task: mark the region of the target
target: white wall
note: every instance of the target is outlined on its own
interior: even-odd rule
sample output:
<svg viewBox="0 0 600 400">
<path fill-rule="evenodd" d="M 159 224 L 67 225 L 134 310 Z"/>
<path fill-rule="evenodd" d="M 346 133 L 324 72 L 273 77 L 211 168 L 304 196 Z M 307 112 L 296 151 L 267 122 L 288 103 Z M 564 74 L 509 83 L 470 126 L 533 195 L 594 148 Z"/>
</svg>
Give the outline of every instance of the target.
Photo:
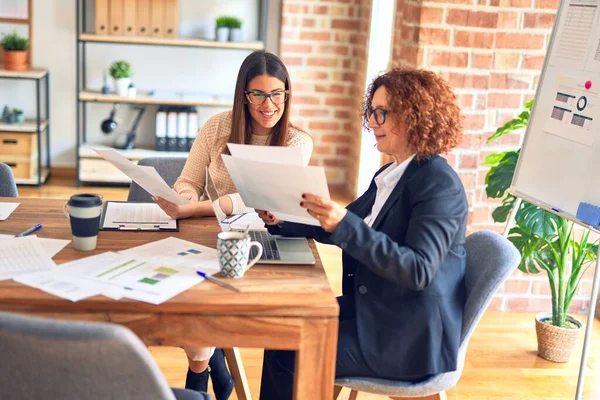
<svg viewBox="0 0 600 400">
<path fill-rule="evenodd" d="M 242 61 L 251 52 L 243 50 L 233 50 L 147 46 L 87 44 L 87 88 L 99 88 L 102 84 L 102 70 L 108 67 L 113 60 L 125 59 L 131 63 L 134 73 L 133 80 L 138 90 L 161 89 L 232 96 L 239 67 Z M 75 0 L 34 0 L 33 55 L 34 67 L 47 68 L 50 72 L 51 157 L 53 166 L 75 166 L 75 156 L 76 134 L 75 129 L 76 113 L 75 60 L 76 56 L 75 37 Z M 214 36 L 214 18 L 221 14 L 231 14 L 244 19 L 243 29 L 246 40 L 257 40 L 259 0 L 180 0 L 180 34 L 188 36 Z M 0 80 L 0 109 L 7 104 L 12 108 L 24 109 L 26 117 L 32 117 L 35 112 L 35 85 L 31 82 Z M 101 121 L 108 116 L 112 105 L 89 103 L 88 108 L 88 141 L 111 143 L 115 135 L 104 136 L 99 129 Z M 154 142 L 154 117 L 155 107 L 149 107 L 138 129 L 138 140 L 135 144 L 151 146 Z M 128 129 L 134 115 L 123 106 L 118 114 L 119 131 Z M 213 108 L 198 108 L 201 121 L 221 110 Z M 0 26 L 0 32 L 5 32 L 10 26 Z M 93 9 L 93 1 L 88 1 L 88 9 Z"/>
</svg>

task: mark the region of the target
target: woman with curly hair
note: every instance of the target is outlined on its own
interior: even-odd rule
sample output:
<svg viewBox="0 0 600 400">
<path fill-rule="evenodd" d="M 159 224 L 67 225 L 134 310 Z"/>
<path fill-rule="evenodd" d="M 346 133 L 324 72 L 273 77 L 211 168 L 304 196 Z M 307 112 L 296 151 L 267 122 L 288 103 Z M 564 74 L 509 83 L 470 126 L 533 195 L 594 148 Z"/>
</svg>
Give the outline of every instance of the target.
<svg viewBox="0 0 600 400">
<path fill-rule="evenodd" d="M 439 154 L 448 152 L 460 143 L 462 134 L 460 111 L 452 90 L 441 78 L 429 71 L 398 67 L 378 77 L 369 86 L 364 104 L 364 125 L 375 134 L 378 150 L 393 157 L 394 162 L 384 166 L 377 172 L 367 191 L 345 209 L 334 202 L 306 193 L 299 201 L 309 214 L 320 222 L 320 228 L 277 220 L 268 210 L 259 212 L 272 234 L 312 237 L 323 243 L 338 245 L 343 251 L 343 295 L 338 298 L 340 309 L 336 369 L 336 377 L 370 377 L 414 382 L 426 380 L 432 375 L 456 369 L 465 300 L 464 278 L 466 255 L 464 248 L 468 209 L 464 188 L 457 174 Z M 261 400 L 292 399 L 295 354 L 290 351 L 265 351 L 261 392 Z"/>
</svg>

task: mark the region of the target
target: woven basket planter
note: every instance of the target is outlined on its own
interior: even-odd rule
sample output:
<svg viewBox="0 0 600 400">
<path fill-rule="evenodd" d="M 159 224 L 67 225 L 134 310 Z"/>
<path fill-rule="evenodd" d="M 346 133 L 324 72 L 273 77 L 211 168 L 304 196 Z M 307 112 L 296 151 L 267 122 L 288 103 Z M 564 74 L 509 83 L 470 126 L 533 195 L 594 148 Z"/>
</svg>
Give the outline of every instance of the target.
<svg viewBox="0 0 600 400">
<path fill-rule="evenodd" d="M 567 314 L 567 320 L 578 326 L 578 329 L 569 329 L 554 326 L 540 322 L 551 318 L 551 313 L 541 313 L 536 316 L 536 330 L 538 345 L 538 355 L 543 358 L 550 361 L 563 363 L 568 362 L 577 339 L 582 327 L 581 323 Z"/>
</svg>

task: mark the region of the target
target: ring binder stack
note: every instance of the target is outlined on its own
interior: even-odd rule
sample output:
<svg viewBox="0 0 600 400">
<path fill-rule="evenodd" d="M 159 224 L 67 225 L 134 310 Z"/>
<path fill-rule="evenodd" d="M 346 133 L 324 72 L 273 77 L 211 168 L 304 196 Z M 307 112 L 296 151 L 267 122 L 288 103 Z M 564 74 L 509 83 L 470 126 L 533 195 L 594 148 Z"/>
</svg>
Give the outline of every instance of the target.
<svg viewBox="0 0 600 400">
<path fill-rule="evenodd" d="M 198 132 L 198 117 L 196 109 L 191 107 L 160 106 L 157 111 L 155 133 L 156 138 L 155 145 L 155 150 L 159 151 L 180 152 L 188 152 L 191 148 L 196 136 Z"/>
</svg>

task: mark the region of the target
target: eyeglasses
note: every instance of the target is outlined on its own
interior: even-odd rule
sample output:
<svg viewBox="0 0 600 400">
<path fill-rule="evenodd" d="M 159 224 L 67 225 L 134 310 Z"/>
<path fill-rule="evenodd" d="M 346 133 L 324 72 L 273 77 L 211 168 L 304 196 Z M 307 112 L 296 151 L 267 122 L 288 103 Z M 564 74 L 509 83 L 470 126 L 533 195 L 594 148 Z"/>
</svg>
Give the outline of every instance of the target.
<svg viewBox="0 0 600 400">
<path fill-rule="evenodd" d="M 386 122 L 387 115 L 389 112 L 388 110 L 378 107 L 374 109 L 372 108 L 368 108 L 367 111 L 367 120 L 371 118 L 371 116 L 373 116 L 375 121 L 378 125 L 382 125 Z"/>
<path fill-rule="evenodd" d="M 287 101 L 289 92 L 288 90 L 282 90 L 271 93 L 265 93 L 258 91 L 246 91 L 244 92 L 248 101 L 254 105 L 262 105 L 269 97 L 273 104 L 278 105 L 282 104 Z"/>
</svg>

